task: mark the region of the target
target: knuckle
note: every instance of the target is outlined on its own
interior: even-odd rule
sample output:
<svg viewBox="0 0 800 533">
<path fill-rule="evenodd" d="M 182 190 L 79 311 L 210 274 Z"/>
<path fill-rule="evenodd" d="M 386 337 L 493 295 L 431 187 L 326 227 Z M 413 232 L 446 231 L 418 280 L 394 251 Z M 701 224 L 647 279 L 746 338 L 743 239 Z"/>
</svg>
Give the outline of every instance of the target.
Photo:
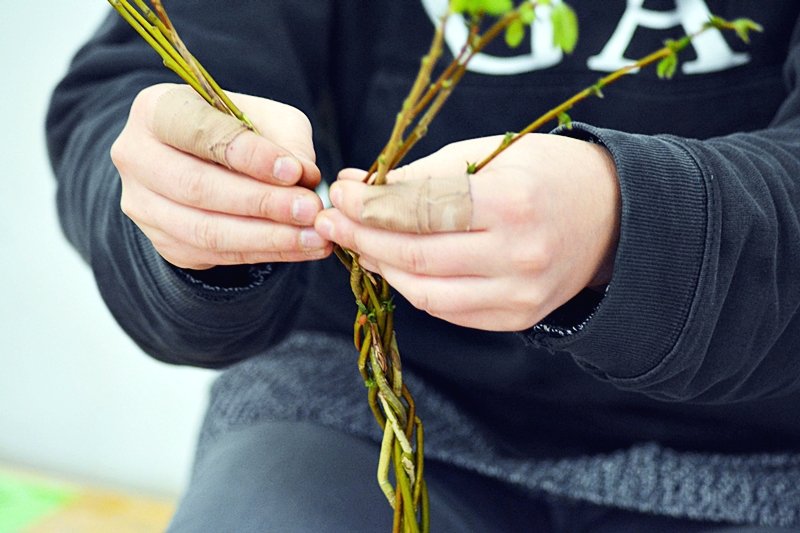
<svg viewBox="0 0 800 533">
<path fill-rule="evenodd" d="M 509 247 L 508 255 L 513 271 L 525 274 L 529 274 L 542 272 L 548 269 L 551 265 L 553 260 L 551 248 L 545 243 L 528 241 L 525 246 L 513 246 Z"/>
<path fill-rule="evenodd" d="M 400 247 L 401 261 L 407 271 L 416 274 L 428 274 L 428 260 L 424 251 L 419 246 L 414 243 L 408 243 Z"/>
<path fill-rule="evenodd" d="M 218 252 L 222 250 L 222 240 L 217 228 L 211 218 L 204 217 L 194 224 L 192 241 L 199 248 L 211 251 Z"/>
<path fill-rule="evenodd" d="M 537 206 L 542 205 L 542 200 L 536 189 L 531 183 L 524 187 L 519 187 L 511 198 L 504 198 L 500 211 L 503 215 L 503 220 L 508 223 L 514 225 L 522 225 L 531 223 L 537 219 Z"/>
<path fill-rule="evenodd" d="M 238 158 L 239 162 L 233 166 L 243 169 L 246 173 L 253 173 L 263 165 L 259 158 L 260 153 L 257 147 L 257 143 L 253 142 L 253 138 L 248 131 L 235 137 L 228 145 L 226 149 L 226 160 L 233 162 Z"/>
<path fill-rule="evenodd" d="M 403 181 L 414 181 L 428 177 L 421 174 L 420 165 L 408 164 L 395 169 L 388 176 L 389 180 L 398 182 Z"/>
<path fill-rule="evenodd" d="M 177 185 L 183 200 L 188 204 L 194 206 L 206 206 L 211 194 L 208 186 L 209 180 L 206 179 L 206 173 L 196 168 L 188 168 L 179 173 Z"/>
<path fill-rule="evenodd" d="M 232 265 L 247 264 L 251 263 L 246 253 L 239 251 L 231 251 L 227 252 L 219 253 L 220 263 L 223 264 Z"/>
<path fill-rule="evenodd" d="M 132 219 L 136 219 L 136 211 L 135 202 L 133 202 L 130 196 L 126 191 L 127 189 L 123 188 L 122 193 L 120 197 L 120 211 L 127 216 Z"/>
<path fill-rule="evenodd" d="M 119 172 L 120 171 L 128 166 L 128 163 L 131 159 L 131 154 L 130 145 L 127 141 L 127 128 L 124 128 L 118 137 L 113 142 L 109 150 L 109 155 L 112 162 Z"/>
<path fill-rule="evenodd" d="M 122 146 L 121 137 L 125 134 L 124 130 L 115 140 L 112 144 L 110 148 L 109 153 L 111 159 L 115 166 L 119 167 L 119 163 L 123 160 L 124 155 L 124 151 Z"/>
<path fill-rule="evenodd" d="M 284 262 L 292 262 L 297 261 L 298 256 L 298 252 L 284 250 L 276 251 L 277 261 Z"/>
<path fill-rule="evenodd" d="M 276 200 L 274 191 L 270 188 L 266 188 L 261 194 L 255 196 L 254 200 L 254 204 L 252 211 L 256 216 L 264 218 L 273 218 Z"/>
<path fill-rule="evenodd" d="M 301 233 L 292 229 L 283 228 L 268 232 L 264 241 L 265 250 L 274 253 L 296 253 L 302 251 Z"/>
</svg>

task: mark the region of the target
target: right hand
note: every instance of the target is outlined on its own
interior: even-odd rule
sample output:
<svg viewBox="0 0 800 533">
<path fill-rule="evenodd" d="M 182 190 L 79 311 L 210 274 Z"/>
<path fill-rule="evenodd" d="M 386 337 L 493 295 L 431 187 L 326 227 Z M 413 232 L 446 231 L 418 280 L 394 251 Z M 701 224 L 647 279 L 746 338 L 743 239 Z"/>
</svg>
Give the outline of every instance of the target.
<svg viewBox="0 0 800 533">
<path fill-rule="evenodd" d="M 293 107 L 266 99 L 237 94 L 230 95 L 254 123 L 263 136 L 246 131 L 235 136 L 221 151 L 228 167 L 202 159 L 202 151 L 176 148 L 167 143 L 155 124 L 159 98 L 180 86 L 162 83 L 141 91 L 133 103 L 127 124 L 111 148 L 111 156 L 122 180 L 121 208 L 151 241 L 160 255 L 175 266 L 200 270 L 222 265 L 318 259 L 328 256 L 332 249 L 331 243 L 321 238 L 313 228 L 315 217 L 323 208 L 321 199 L 312 191 L 322 178 L 315 162 L 311 126 L 306 116 Z M 201 118 L 196 113 L 179 117 L 179 127 L 196 133 Z M 176 90 L 193 91 L 187 86 Z M 209 106 L 209 111 L 220 113 Z"/>
</svg>

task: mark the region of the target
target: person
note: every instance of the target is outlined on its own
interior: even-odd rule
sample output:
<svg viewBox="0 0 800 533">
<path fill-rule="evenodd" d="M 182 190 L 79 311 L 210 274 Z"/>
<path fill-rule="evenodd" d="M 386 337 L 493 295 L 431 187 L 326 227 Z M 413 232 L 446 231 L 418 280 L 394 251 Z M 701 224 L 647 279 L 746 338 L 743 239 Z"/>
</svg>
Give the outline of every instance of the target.
<svg viewBox="0 0 800 533">
<path fill-rule="evenodd" d="M 109 310 L 147 354 L 170 363 L 225 369 L 214 385 L 190 483 L 169 531 L 377 531 L 391 527 L 391 511 L 374 480 L 379 436 L 359 381 L 351 340 L 354 307 L 345 271 L 330 254 L 334 241 L 358 251 L 366 268 L 382 274 L 396 289 L 396 328 L 406 376 L 426 428 L 426 475 L 431 493 L 432 531 L 773 531 L 800 527 L 800 364 L 800 270 L 800 6 L 795 2 L 692 0 L 659 3 L 571 1 L 582 24 L 581 41 L 572 56 L 553 49 L 544 16 L 517 52 L 496 44 L 479 57 L 405 167 L 389 175 L 391 184 L 454 177 L 497 145 L 498 134 L 517 128 L 611 70 L 702 24 L 710 11 L 727 18 L 749 16 L 765 27 L 748 46 L 713 29 L 694 43 L 670 82 L 646 69 L 572 111 L 573 127 L 525 137 L 469 180 L 471 209 L 468 225 L 420 234 L 386 229 L 412 215 L 402 210 L 384 220 L 364 217 L 367 202 L 386 194 L 358 182 L 386 140 L 444 1 L 273 1 L 259 2 L 170 2 L 170 17 L 197 58 L 235 97 L 263 135 L 244 132 L 215 146 L 218 165 L 204 147 L 175 149 L 159 117 L 176 113 L 179 132 L 196 131 L 203 114 L 182 113 L 173 96 L 191 99 L 143 41 L 113 13 L 78 55 L 53 97 L 46 127 L 58 187 L 57 201 L 64 232 L 90 265 Z M 316 186 L 324 178 L 334 207 L 325 208 Z M 460 31 L 456 18 L 446 33 L 450 49 Z"/>
</svg>

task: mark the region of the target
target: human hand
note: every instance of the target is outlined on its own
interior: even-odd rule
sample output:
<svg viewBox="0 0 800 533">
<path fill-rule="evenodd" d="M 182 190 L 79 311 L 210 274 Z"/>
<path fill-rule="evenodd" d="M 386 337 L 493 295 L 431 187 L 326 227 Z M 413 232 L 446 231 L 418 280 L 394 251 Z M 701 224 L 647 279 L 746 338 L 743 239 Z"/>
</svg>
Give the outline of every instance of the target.
<svg viewBox="0 0 800 533">
<path fill-rule="evenodd" d="M 320 172 L 315 164 L 311 126 L 305 115 L 295 108 L 262 98 L 236 94 L 230 95 L 255 124 L 263 137 L 244 129 L 236 119 L 225 115 L 208 105 L 187 86 L 161 84 L 143 90 L 134 101 L 125 127 L 111 148 L 111 156 L 122 180 L 121 208 L 152 242 L 159 254 L 175 266 L 200 270 L 222 265 L 318 259 L 329 255 L 333 246 L 314 231 L 312 222 L 324 206 L 312 189 L 320 182 Z"/>
<path fill-rule="evenodd" d="M 408 232 L 417 226 L 415 204 L 377 217 L 364 215 L 364 206 L 393 196 L 392 184 L 451 178 L 465 174 L 466 163 L 491 152 L 503 139 L 499 137 L 477 139 L 451 144 L 434 154 L 388 174 L 388 186 L 363 185 L 364 171 L 345 169 L 329 192 L 334 208 L 322 212 L 317 218 L 315 228 L 321 236 L 359 253 L 362 266 L 381 275 L 415 307 L 457 325 L 495 331 L 518 331 L 532 326 L 585 288 L 609 282 L 619 230 L 620 195 L 614 163 L 604 147 L 556 135 L 526 135 L 475 175 L 468 177 L 472 205 L 465 231 L 435 232 L 444 226 L 434 223 L 425 235 Z"/>
</svg>

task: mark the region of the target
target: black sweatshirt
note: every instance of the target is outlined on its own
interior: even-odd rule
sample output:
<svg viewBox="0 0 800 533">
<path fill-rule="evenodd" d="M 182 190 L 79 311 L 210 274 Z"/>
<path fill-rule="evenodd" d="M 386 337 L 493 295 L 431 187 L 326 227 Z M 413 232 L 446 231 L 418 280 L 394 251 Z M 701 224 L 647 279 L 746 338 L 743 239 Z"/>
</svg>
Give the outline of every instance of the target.
<svg viewBox="0 0 800 533">
<path fill-rule="evenodd" d="M 573 110 L 574 128 L 556 132 L 604 144 L 616 161 L 622 196 L 621 233 L 613 277 L 604 296 L 585 291 L 529 331 L 509 335 L 460 328 L 423 314 L 397 296 L 396 327 L 405 366 L 482 426 L 504 457 L 552 459 L 612 453 L 650 441 L 679 453 L 752 454 L 800 452 L 800 230 L 800 4 L 792 0 L 766 2 L 706 0 L 632 2 L 572 0 L 582 26 L 577 52 L 563 57 L 550 46 L 545 23 L 516 51 L 492 45 L 455 93 L 412 157 L 426 154 L 452 141 L 520 129 L 531 119 L 627 60 L 639 57 L 703 23 L 707 9 L 725 18 L 749 16 L 766 28 L 749 46 L 715 31 L 686 51 L 674 80 L 660 81 L 652 69 L 629 77 Z M 119 207 L 120 183 L 107 151 L 124 124 L 132 98 L 145 86 L 174 79 L 146 44 L 113 13 L 79 54 L 54 95 L 47 125 L 51 157 L 58 181 L 58 205 L 65 234 L 92 267 L 105 302 L 124 329 L 149 355 L 168 362 L 218 368 L 267 352 L 299 330 L 346 338 L 351 334 L 354 308 L 345 273 L 335 259 L 306 264 L 280 264 L 219 268 L 203 273 L 185 272 L 166 263 Z M 341 166 L 368 166 L 381 148 L 428 43 L 438 1 L 229 1 L 222 10 L 215 1 L 171 1 L 170 14 L 188 46 L 225 88 L 290 103 L 311 117 L 321 169 L 329 180 Z"/>
</svg>

